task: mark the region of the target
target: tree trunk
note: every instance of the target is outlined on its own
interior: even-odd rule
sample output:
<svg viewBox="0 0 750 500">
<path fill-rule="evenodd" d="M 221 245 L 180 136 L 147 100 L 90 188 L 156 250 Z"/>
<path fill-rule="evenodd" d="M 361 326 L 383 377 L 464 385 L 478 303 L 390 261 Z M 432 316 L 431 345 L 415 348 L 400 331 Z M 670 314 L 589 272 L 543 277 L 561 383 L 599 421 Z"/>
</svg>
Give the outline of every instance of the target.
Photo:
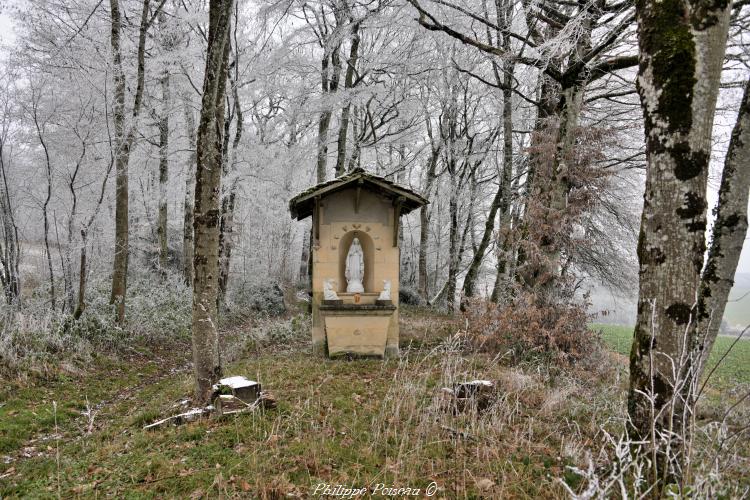
<svg viewBox="0 0 750 500">
<path fill-rule="evenodd" d="M 218 293 L 219 305 L 224 302 L 227 291 L 229 276 L 233 238 L 233 225 L 236 197 L 236 184 L 233 182 L 228 193 L 222 201 L 219 246 L 219 295 Z"/>
<path fill-rule="evenodd" d="M 52 190 L 52 177 L 51 162 L 48 149 L 44 137 L 43 126 L 39 123 L 39 119 L 37 114 L 39 102 L 34 95 L 32 97 L 33 119 L 38 138 L 42 147 L 45 157 L 47 188 L 47 192 L 45 200 L 42 206 L 44 238 L 44 242 L 50 282 L 49 294 L 52 311 L 56 311 L 56 298 L 55 279 L 50 247 L 49 240 L 49 232 L 50 226 L 49 222 L 48 207 L 51 200 Z"/>
<path fill-rule="evenodd" d="M 132 114 L 132 122 L 126 134 L 125 127 L 125 103 L 126 83 L 122 64 L 121 41 L 121 19 L 119 0 L 110 0 L 111 26 L 111 46 L 113 61 L 113 77 L 114 87 L 113 120 L 115 131 L 115 166 L 116 170 L 115 207 L 115 242 L 110 303 L 116 306 L 116 318 L 119 323 L 123 323 L 125 319 L 125 299 L 127 288 L 127 281 L 129 250 L 129 207 L 128 168 L 130 151 L 135 137 L 135 130 L 141 106 L 144 86 L 146 34 L 149 23 L 150 0 L 144 0 L 140 23 L 137 57 L 137 83 Z"/>
<path fill-rule="evenodd" d="M 190 154 L 188 162 L 186 166 L 186 178 L 184 196 L 183 233 L 183 273 L 185 281 L 188 286 L 192 286 L 193 276 L 193 248 L 194 244 L 193 231 L 195 173 L 197 164 L 196 135 L 194 116 L 187 97 L 183 97 L 183 106 L 188 139 L 190 146 Z"/>
<path fill-rule="evenodd" d="M 6 174 L 6 168 L 4 152 L 4 138 L 0 138 L 0 174 L 2 178 L 2 185 L 3 191 L 0 197 L 0 214 L 2 221 L 3 244 L 0 254 L 0 272 L 6 303 L 11 304 L 15 303 L 20 297 L 20 276 L 19 272 L 20 252 L 18 229 L 14 218 Z"/>
<path fill-rule="evenodd" d="M 79 274 L 79 286 L 78 291 L 77 304 L 72 317 L 76 320 L 80 319 L 85 309 L 86 278 L 87 266 L 87 255 L 86 251 L 87 243 L 87 231 L 85 228 L 81 230 L 81 240 Z"/>
<path fill-rule="evenodd" d="M 330 108 L 329 95 L 337 91 L 340 75 L 340 68 L 339 47 L 336 46 L 329 58 L 327 53 L 321 61 L 322 105 L 322 109 L 319 121 L 318 132 L 317 175 L 317 183 L 324 182 L 326 178 L 328 147 L 328 135 L 332 113 Z M 330 80 L 328 76 L 329 70 L 329 60 L 333 67 L 332 74 Z"/>
<path fill-rule="evenodd" d="M 451 178 L 451 189 L 449 203 L 449 215 L 450 219 L 449 240 L 449 265 L 446 292 L 446 304 L 449 313 L 453 314 L 455 311 L 455 299 L 458 268 L 460 264 L 458 253 L 459 239 L 458 205 L 459 187 L 456 177 L 456 173 L 453 172 Z"/>
<path fill-rule="evenodd" d="M 500 215 L 500 224 L 497 241 L 497 258 L 495 282 L 491 296 L 491 301 L 497 303 L 500 299 L 500 295 L 508 280 L 508 266 L 512 259 L 511 244 L 511 198 L 513 194 L 512 180 L 513 170 L 513 118 L 512 95 L 513 76 L 514 66 L 510 61 L 505 67 L 503 83 L 503 169 L 501 185 L 504 189 L 499 209 Z"/>
<path fill-rule="evenodd" d="M 353 142 L 352 149 L 352 153 L 349 159 L 348 166 L 348 171 L 352 171 L 356 168 L 361 167 L 361 159 L 360 124 L 361 107 L 357 106 L 352 106 L 352 117 L 351 121 L 352 129 L 352 138 Z"/>
<path fill-rule="evenodd" d="M 164 277 L 168 263 L 168 205 L 167 192 L 169 173 L 168 157 L 169 151 L 169 114 L 171 105 L 170 90 L 170 76 L 166 69 L 161 79 L 162 101 L 162 114 L 159 125 L 160 138 L 159 153 L 159 200 L 157 224 L 157 232 L 159 243 L 159 265 L 160 271 Z"/>
<path fill-rule="evenodd" d="M 691 397 L 697 378 L 689 352 L 689 340 L 686 334 L 695 318 L 696 301 L 704 259 L 707 210 L 706 197 L 712 126 L 727 38 L 730 4 L 693 5 L 671 0 L 666 2 L 639 2 L 636 7 L 639 33 L 639 63 L 638 87 L 644 114 L 647 162 L 647 173 L 638 249 L 640 281 L 637 319 L 630 359 L 630 381 L 628 405 L 633 438 L 648 442 L 653 455 L 653 479 L 659 490 L 669 483 L 680 483 L 685 442 L 681 439 L 689 436 Z"/>
<path fill-rule="evenodd" d="M 429 236 L 429 214 L 427 205 L 423 205 L 420 209 L 420 239 L 418 259 L 418 293 L 425 301 L 429 301 L 427 260 L 427 251 Z M 425 182 L 424 195 L 426 199 L 430 197 L 433 184 L 436 178 L 436 170 L 441 148 L 441 144 L 435 144 L 433 139 L 429 122 L 428 122 L 428 134 L 431 140 L 431 155 L 428 161 L 427 174 Z M 426 120 L 429 120 L 429 116 L 426 116 Z"/>
<path fill-rule="evenodd" d="M 299 284 L 305 284 L 305 286 L 309 286 L 309 280 L 308 265 L 310 244 L 311 234 L 312 230 L 303 232 L 302 251 L 299 266 Z"/>
<path fill-rule="evenodd" d="M 747 219 L 748 193 L 750 189 L 750 79 L 746 84 L 736 123 L 733 130 L 723 169 L 711 241 L 698 295 L 696 319 L 693 323 L 693 348 L 700 363 L 696 371 L 700 374 L 711 351 L 719 330 L 728 298 L 734 282 L 734 277 L 747 232 L 748 224 Z"/>
<path fill-rule="evenodd" d="M 225 107 L 224 99 L 227 75 L 227 66 L 229 47 L 230 18 L 233 1 L 211 0 L 209 10 L 209 30 L 200 122 L 197 135 L 197 165 L 195 189 L 194 228 L 195 242 L 192 327 L 194 371 L 196 384 L 195 393 L 195 403 L 203 405 L 210 399 L 213 385 L 221 375 L 221 365 L 217 324 L 217 301 L 219 272 L 218 265 L 220 202 L 219 198 L 221 178 L 223 130 Z"/>
<path fill-rule="evenodd" d="M 497 191 L 490 208 L 483 235 L 468 269 L 464 282 L 463 293 L 464 297 L 472 297 L 475 293 L 474 287 L 480 267 L 494 230 L 497 211 L 501 211 L 501 223 L 500 230 L 503 231 L 503 224 L 507 210 L 510 205 L 510 185 L 512 173 L 512 94 L 514 62 L 508 57 L 503 64 L 503 75 L 501 80 L 496 63 L 493 63 L 497 83 L 501 86 L 503 95 L 503 168 Z M 500 0 L 496 0 L 495 4 L 497 21 L 498 25 L 510 29 L 512 17 L 513 2 L 508 1 L 504 3 Z M 497 38 L 502 39 L 501 48 L 509 54 L 511 47 L 511 38 L 498 29 Z M 505 267 L 500 250 L 502 238 L 498 238 L 498 256 L 497 267 L 499 276 L 501 267 Z M 499 284 L 497 278 L 491 295 L 495 297 Z"/>
<path fill-rule="evenodd" d="M 555 301 L 554 295 L 557 290 L 556 285 L 560 276 L 561 236 L 569 226 L 567 215 L 567 196 L 570 184 L 569 169 L 582 102 L 583 92 L 582 86 L 574 84 L 561 90 L 555 114 L 557 123 L 547 123 L 546 126 L 557 127 L 554 133 L 555 141 L 555 153 L 550 165 L 545 166 L 542 172 L 537 172 L 535 199 L 538 206 L 535 212 L 539 220 L 532 220 L 527 228 L 530 239 L 537 247 L 538 254 L 525 266 L 525 284 L 541 293 L 539 298 Z"/>
<path fill-rule="evenodd" d="M 475 285 L 481 264 L 483 260 L 494 229 L 496 216 L 502 202 L 505 190 L 502 184 L 503 180 L 501 179 L 496 193 L 491 204 L 489 213 L 486 220 L 483 235 L 478 246 L 467 271 L 467 274 L 464 280 L 463 291 L 463 296 L 466 298 L 473 297 L 475 293 Z"/>
<path fill-rule="evenodd" d="M 344 175 L 346 168 L 347 137 L 349 125 L 349 119 L 351 107 L 351 95 L 346 95 L 347 102 L 342 110 L 337 142 L 337 160 L 335 170 L 336 178 Z M 359 23 L 354 23 L 352 29 L 352 38 L 349 57 L 345 76 L 344 88 L 348 90 L 353 87 L 355 69 L 357 62 L 360 39 L 359 32 Z"/>
<path fill-rule="evenodd" d="M 229 188 L 222 202 L 219 249 L 220 276 L 219 283 L 219 304 L 223 303 L 227 292 L 233 243 L 234 221 L 237 188 L 238 182 L 236 176 L 236 163 L 235 156 L 241 141 L 243 130 L 243 115 L 237 89 L 236 79 L 232 85 L 236 116 L 236 125 L 235 134 L 230 152 L 224 152 L 232 158 L 224 158 L 226 169 L 224 173 L 226 179 L 229 184 Z M 236 68 L 238 64 L 236 57 L 234 63 Z"/>
<path fill-rule="evenodd" d="M 72 201 L 70 214 L 68 218 L 67 229 L 67 236 L 65 258 L 65 263 L 63 269 L 65 286 L 66 306 L 68 310 L 73 311 L 75 307 L 75 301 L 73 285 L 73 267 L 72 260 L 74 233 L 74 222 L 76 218 L 78 201 L 75 189 L 75 181 L 86 152 L 86 142 L 82 143 L 82 153 L 73 173 L 68 180 L 68 185 Z"/>
</svg>

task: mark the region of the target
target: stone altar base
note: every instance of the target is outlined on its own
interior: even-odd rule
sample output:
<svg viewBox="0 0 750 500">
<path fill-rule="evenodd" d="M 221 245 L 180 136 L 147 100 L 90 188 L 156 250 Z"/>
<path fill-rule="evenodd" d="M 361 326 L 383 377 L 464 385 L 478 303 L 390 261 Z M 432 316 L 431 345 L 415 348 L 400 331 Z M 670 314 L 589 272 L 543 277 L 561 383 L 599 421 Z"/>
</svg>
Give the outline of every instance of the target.
<svg viewBox="0 0 750 500">
<path fill-rule="evenodd" d="M 360 304 L 325 304 L 320 306 L 320 310 L 324 323 L 329 356 L 333 357 L 337 355 L 352 354 L 364 356 L 370 356 L 385 357 L 389 324 L 396 307 L 392 305 Z"/>
</svg>

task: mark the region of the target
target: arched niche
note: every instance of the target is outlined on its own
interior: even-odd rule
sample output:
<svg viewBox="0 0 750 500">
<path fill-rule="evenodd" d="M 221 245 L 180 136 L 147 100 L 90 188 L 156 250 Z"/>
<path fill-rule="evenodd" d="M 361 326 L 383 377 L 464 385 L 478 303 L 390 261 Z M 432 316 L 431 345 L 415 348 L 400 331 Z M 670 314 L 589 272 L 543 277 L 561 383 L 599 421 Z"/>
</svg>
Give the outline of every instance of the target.
<svg viewBox="0 0 750 500">
<path fill-rule="evenodd" d="M 364 275 L 363 284 L 365 293 L 375 292 L 373 275 L 374 253 L 375 252 L 373 239 L 365 232 L 357 230 L 347 232 L 340 240 L 338 261 L 339 261 L 338 289 L 338 293 L 346 293 L 347 281 L 345 276 L 346 262 L 346 258 L 352 242 L 355 237 L 359 238 L 360 243 L 363 251 L 364 269 Z"/>
</svg>

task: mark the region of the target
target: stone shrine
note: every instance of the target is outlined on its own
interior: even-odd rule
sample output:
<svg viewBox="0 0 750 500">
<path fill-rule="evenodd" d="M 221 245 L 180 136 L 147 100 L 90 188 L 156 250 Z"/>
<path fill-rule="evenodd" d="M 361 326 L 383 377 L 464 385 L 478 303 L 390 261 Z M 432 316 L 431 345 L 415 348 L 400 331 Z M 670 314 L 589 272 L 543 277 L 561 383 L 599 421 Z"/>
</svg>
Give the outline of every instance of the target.
<svg viewBox="0 0 750 500">
<path fill-rule="evenodd" d="M 399 350 L 398 298 L 400 255 L 398 241 L 400 217 L 428 203 L 425 198 L 384 178 L 357 169 L 344 176 L 312 187 L 290 200 L 289 207 L 292 217 L 299 220 L 312 216 L 312 339 L 314 352 L 332 357 L 347 354 L 387 357 L 397 357 Z"/>
</svg>

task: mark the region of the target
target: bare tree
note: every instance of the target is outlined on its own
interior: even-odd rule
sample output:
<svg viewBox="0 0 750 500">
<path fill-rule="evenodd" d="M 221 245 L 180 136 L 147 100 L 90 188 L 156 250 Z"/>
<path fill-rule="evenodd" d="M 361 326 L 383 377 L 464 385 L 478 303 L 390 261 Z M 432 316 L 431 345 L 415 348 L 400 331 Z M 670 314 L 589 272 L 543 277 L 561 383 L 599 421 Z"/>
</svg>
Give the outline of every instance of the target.
<svg viewBox="0 0 750 500">
<path fill-rule="evenodd" d="M 484 41 L 475 33 L 468 34 L 432 13 L 417 0 L 409 0 L 419 14 L 418 22 L 426 29 L 444 33 L 462 43 L 503 60 L 533 68 L 539 71 L 546 87 L 543 91 L 549 98 L 539 100 L 540 108 L 550 106 L 554 120 L 538 120 L 554 131 L 555 152 L 551 164 L 542 173 L 545 177 L 533 188 L 534 198 L 545 208 L 537 213 L 544 218 L 528 226 L 531 230 L 545 228 L 544 235 L 533 237 L 540 257 L 523 264 L 535 266 L 527 272 L 526 286 L 552 292 L 561 268 L 561 242 L 557 234 L 564 234 L 569 227 L 560 224 L 567 205 L 567 196 L 572 187 L 570 157 L 574 144 L 586 85 L 612 72 L 634 66 L 637 62 L 636 56 L 612 52 L 627 34 L 633 22 L 631 3 L 619 2 L 608 5 L 605 1 L 574 4 L 562 1 L 559 6 L 522 2 L 528 33 L 520 34 L 513 31 L 512 26 L 490 20 L 487 13 L 477 14 L 457 4 L 442 0 L 434 2 L 491 30 L 500 36 L 512 39 L 521 44 L 521 50 L 509 50 L 513 47 Z M 496 1 L 496 20 L 502 20 L 503 12 L 511 13 L 513 8 Z M 493 84 L 481 76 L 468 70 L 462 70 L 483 83 L 500 88 L 504 86 L 498 82 Z M 529 191 L 535 180 L 532 174 L 526 180 Z M 544 32 L 555 42 L 545 45 Z M 472 292 L 474 278 L 470 276 L 469 285 Z M 547 115 L 547 109 L 539 111 L 541 116 Z M 598 32 L 597 40 L 592 39 L 594 32 Z"/>
<path fill-rule="evenodd" d="M 42 207 L 45 251 L 48 266 L 49 280 L 49 294 L 51 307 L 53 311 L 56 309 L 56 297 L 55 278 L 49 239 L 50 234 L 49 205 L 52 197 L 53 183 L 52 167 L 49 150 L 45 137 L 45 132 L 47 121 L 40 118 L 39 113 L 39 106 L 43 90 L 43 86 L 40 88 L 32 88 L 31 105 L 32 117 L 34 124 L 36 133 L 44 155 L 44 161 L 46 176 L 46 195 Z"/>
<path fill-rule="evenodd" d="M 513 165 L 513 105 L 512 101 L 514 80 L 515 61 L 509 57 L 505 57 L 501 67 L 496 61 L 492 61 L 496 86 L 502 90 L 503 100 L 502 116 L 503 124 L 503 157 L 502 170 L 498 183 L 498 187 L 489 209 L 482 238 L 471 261 L 464 280 L 463 293 L 464 297 L 471 297 L 475 295 L 475 286 L 481 265 L 495 229 L 495 220 L 499 210 L 501 222 L 500 231 L 508 230 L 508 217 L 510 210 L 511 181 Z M 511 38 L 508 32 L 512 22 L 513 0 L 506 0 L 503 5 L 502 0 L 496 0 L 497 27 L 502 29 L 497 29 L 496 40 L 504 52 L 509 53 L 511 49 Z M 506 244 L 503 238 L 498 238 L 501 242 L 498 250 L 498 272 L 503 272 L 507 259 L 506 251 L 502 251 Z M 496 281 L 496 287 L 500 284 Z"/>
<path fill-rule="evenodd" d="M 131 149 L 135 140 L 137 123 L 142 105 L 144 93 L 146 38 L 149 27 L 165 2 L 161 1 L 154 14 L 149 18 L 150 0 L 143 0 L 140 22 L 137 51 L 137 66 L 136 89 L 134 97 L 130 125 L 126 124 L 125 98 L 126 94 L 126 77 L 123 69 L 121 41 L 122 19 L 119 0 L 110 0 L 111 30 L 110 36 L 113 67 L 114 97 L 112 118 L 115 131 L 116 196 L 115 209 L 115 242 L 111 293 L 110 302 L 116 306 L 116 315 L 118 322 L 124 322 L 129 252 L 129 208 L 128 167 Z"/>
<path fill-rule="evenodd" d="M 321 63 L 321 109 L 318 126 L 317 153 L 317 182 L 320 183 L 326 180 L 328 148 L 328 138 L 330 123 L 332 115 L 331 105 L 327 102 L 326 97 L 337 92 L 340 80 L 341 72 L 340 41 L 337 36 L 337 31 L 343 21 L 342 4 L 337 0 L 331 3 L 335 25 L 331 26 L 324 4 L 320 4 L 319 10 L 304 4 L 302 10 L 308 24 L 313 31 L 323 52 Z"/>
</svg>

